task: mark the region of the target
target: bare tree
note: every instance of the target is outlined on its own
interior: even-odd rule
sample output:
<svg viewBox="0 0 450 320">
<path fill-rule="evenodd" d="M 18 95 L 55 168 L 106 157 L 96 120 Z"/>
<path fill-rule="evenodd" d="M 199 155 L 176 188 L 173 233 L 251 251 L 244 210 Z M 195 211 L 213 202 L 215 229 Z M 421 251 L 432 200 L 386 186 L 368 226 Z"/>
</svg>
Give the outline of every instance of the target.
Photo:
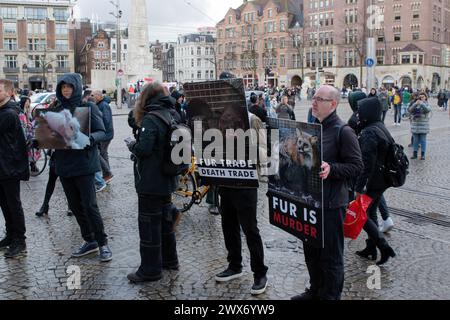
<svg viewBox="0 0 450 320">
<path fill-rule="evenodd" d="M 288 32 L 290 39 L 290 44 L 295 51 L 300 61 L 293 61 L 293 68 L 298 68 L 298 62 L 300 62 L 300 65 L 302 77 L 302 81 L 304 81 L 304 62 L 305 40 L 305 28 L 300 26 L 298 23 L 294 28 L 289 29 Z"/>
<path fill-rule="evenodd" d="M 254 82 L 255 80 L 258 67 L 258 57 L 259 57 L 257 49 L 257 41 L 255 37 L 257 31 L 255 27 L 257 25 L 253 25 L 248 22 L 246 22 L 245 36 L 247 37 L 247 41 L 245 44 L 245 48 L 242 48 L 241 59 L 242 69 L 252 71 L 252 76 Z"/>
</svg>

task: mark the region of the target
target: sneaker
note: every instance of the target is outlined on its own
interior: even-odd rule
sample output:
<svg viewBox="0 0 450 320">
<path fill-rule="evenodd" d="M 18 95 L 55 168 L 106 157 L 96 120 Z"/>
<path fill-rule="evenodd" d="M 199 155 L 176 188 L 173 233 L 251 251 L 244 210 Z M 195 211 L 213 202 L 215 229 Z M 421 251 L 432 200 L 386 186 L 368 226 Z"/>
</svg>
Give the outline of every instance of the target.
<svg viewBox="0 0 450 320">
<path fill-rule="evenodd" d="M 24 241 L 20 242 L 16 241 L 13 241 L 4 254 L 5 258 L 17 258 L 21 256 L 26 253 L 26 245 Z"/>
<path fill-rule="evenodd" d="M 77 252 L 72 253 L 72 257 L 77 258 L 82 257 L 95 252 L 98 252 L 98 243 L 95 241 L 91 241 L 93 242 L 86 242 L 81 246 Z"/>
<path fill-rule="evenodd" d="M 259 278 L 255 278 L 254 283 L 251 289 L 251 294 L 254 295 L 258 295 L 263 294 L 266 290 L 268 282 L 267 277 L 265 276 Z"/>
<path fill-rule="evenodd" d="M 389 217 L 387 220 L 384 220 L 380 228 L 380 232 L 385 233 L 391 231 L 394 225 L 392 218 Z"/>
<path fill-rule="evenodd" d="M 105 184 L 101 186 L 95 186 L 96 192 L 97 193 L 98 193 L 104 190 L 107 186 L 107 184 Z"/>
<path fill-rule="evenodd" d="M 114 179 L 114 175 L 110 175 L 108 176 L 104 176 L 103 178 L 106 183 L 107 184 L 109 185 L 112 181 Z"/>
<path fill-rule="evenodd" d="M 240 271 L 234 271 L 229 268 L 224 271 L 220 273 L 215 276 L 215 280 L 218 282 L 225 282 L 241 277 L 243 274 L 242 270 Z"/>
<path fill-rule="evenodd" d="M 107 245 L 106 245 L 99 247 L 100 253 L 100 261 L 103 262 L 108 262 L 112 260 L 112 253 L 110 249 Z"/>
<path fill-rule="evenodd" d="M 213 205 L 209 205 L 209 206 L 208 210 L 210 214 L 215 215 L 220 215 L 219 208 L 218 210 L 217 206 Z"/>
<path fill-rule="evenodd" d="M 12 242 L 13 241 L 9 238 L 6 237 L 0 241 L 0 250 L 3 249 L 7 249 L 7 248 Z"/>
</svg>

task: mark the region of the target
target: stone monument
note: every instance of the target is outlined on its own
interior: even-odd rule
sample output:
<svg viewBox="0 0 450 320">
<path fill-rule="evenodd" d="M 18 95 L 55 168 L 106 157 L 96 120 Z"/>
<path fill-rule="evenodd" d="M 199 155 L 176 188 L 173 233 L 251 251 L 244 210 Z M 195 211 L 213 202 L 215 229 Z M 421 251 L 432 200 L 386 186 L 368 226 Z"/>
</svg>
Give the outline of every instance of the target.
<svg viewBox="0 0 450 320">
<path fill-rule="evenodd" d="M 131 11 L 129 23 L 128 38 L 128 53 L 126 71 L 126 77 L 129 83 L 136 83 L 138 80 L 153 79 L 153 81 L 162 81 L 162 71 L 153 69 L 153 58 L 149 48 L 148 22 L 147 17 L 147 7 L 146 0 L 131 0 Z"/>
</svg>

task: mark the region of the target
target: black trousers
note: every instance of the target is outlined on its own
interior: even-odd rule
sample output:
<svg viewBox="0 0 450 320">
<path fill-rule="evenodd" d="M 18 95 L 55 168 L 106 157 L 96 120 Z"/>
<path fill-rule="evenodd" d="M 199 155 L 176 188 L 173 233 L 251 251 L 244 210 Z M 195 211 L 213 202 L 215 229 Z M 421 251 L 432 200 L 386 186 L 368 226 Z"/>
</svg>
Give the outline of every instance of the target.
<svg viewBox="0 0 450 320">
<path fill-rule="evenodd" d="M 175 207 L 171 204 L 171 196 L 148 195 L 138 194 L 138 203 L 139 209 L 138 218 L 140 241 L 140 246 L 141 264 L 137 273 L 140 277 L 152 277 L 160 275 L 162 271 L 162 267 L 171 267 L 178 266 L 178 258 L 176 248 L 176 240 L 174 227 L 177 211 Z"/>
<path fill-rule="evenodd" d="M 49 178 L 47 183 L 45 195 L 43 204 L 44 206 L 48 206 L 51 198 L 55 189 L 57 178 L 58 180 L 58 176 L 56 173 L 55 166 L 51 165 L 50 164 L 49 173 Z"/>
<path fill-rule="evenodd" d="M 221 201 L 222 226 L 226 247 L 228 251 L 228 256 L 229 268 L 239 272 L 242 268 L 242 247 L 240 230 L 242 229 L 245 235 L 250 254 L 251 269 L 257 279 L 266 275 L 268 268 L 264 263 L 264 253 L 263 244 L 257 224 L 257 189 L 245 189 L 219 188 L 219 193 L 221 197 Z"/>
<path fill-rule="evenodd" d="M 26 238 L 25 235 L 26 231 L 24 214 L 21 202 L 20 195 L 20 180 L 0 180 L 0 206 L 4 216 L 5 221 L 6 233 L 6 238 L 15 241 L 24 242 Z"/>
<path fill-rule="evenodd" d="M 310 278 L 310 289 L 313 294 L 325 300 L 340 300 L 344 283 L 344 237 L 343 226 L 346 210 L 344 207 L 339 209 L 324 209 L 324 233 L 325 247 L 322 249 L 316 248 L 304 243 L 304 255 Z"/>
<path fill-rule="evenodd" d="M 86 242 L 97 241 L 99 246 L 103 246 L 107 244 L 107 235 L 105 234 L 103 222 L 97 203 L 94 180 L 94 174 L 91 175 L 67 178 L 60 177 L 61 182 L 68 201 L 69 207 L 72 211 L 80 227 L 81 233 L 83 238 Z"/>
</svg>

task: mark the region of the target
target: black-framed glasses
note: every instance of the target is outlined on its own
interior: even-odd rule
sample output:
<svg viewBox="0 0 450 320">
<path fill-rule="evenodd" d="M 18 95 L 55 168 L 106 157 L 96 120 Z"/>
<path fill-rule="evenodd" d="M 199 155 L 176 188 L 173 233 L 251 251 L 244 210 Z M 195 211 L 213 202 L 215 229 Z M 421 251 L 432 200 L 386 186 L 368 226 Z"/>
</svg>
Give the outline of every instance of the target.
<svg viewBox="0 0 450 320">
<path fill-rule="evenodd" d="M 334 100 L 332 99 L 326 99 L 319 97 L 313 97 L 312 100 L 314 100 L 318 102 L 325 102 L 323 101 L 330 102 Z"/>
</svg>

